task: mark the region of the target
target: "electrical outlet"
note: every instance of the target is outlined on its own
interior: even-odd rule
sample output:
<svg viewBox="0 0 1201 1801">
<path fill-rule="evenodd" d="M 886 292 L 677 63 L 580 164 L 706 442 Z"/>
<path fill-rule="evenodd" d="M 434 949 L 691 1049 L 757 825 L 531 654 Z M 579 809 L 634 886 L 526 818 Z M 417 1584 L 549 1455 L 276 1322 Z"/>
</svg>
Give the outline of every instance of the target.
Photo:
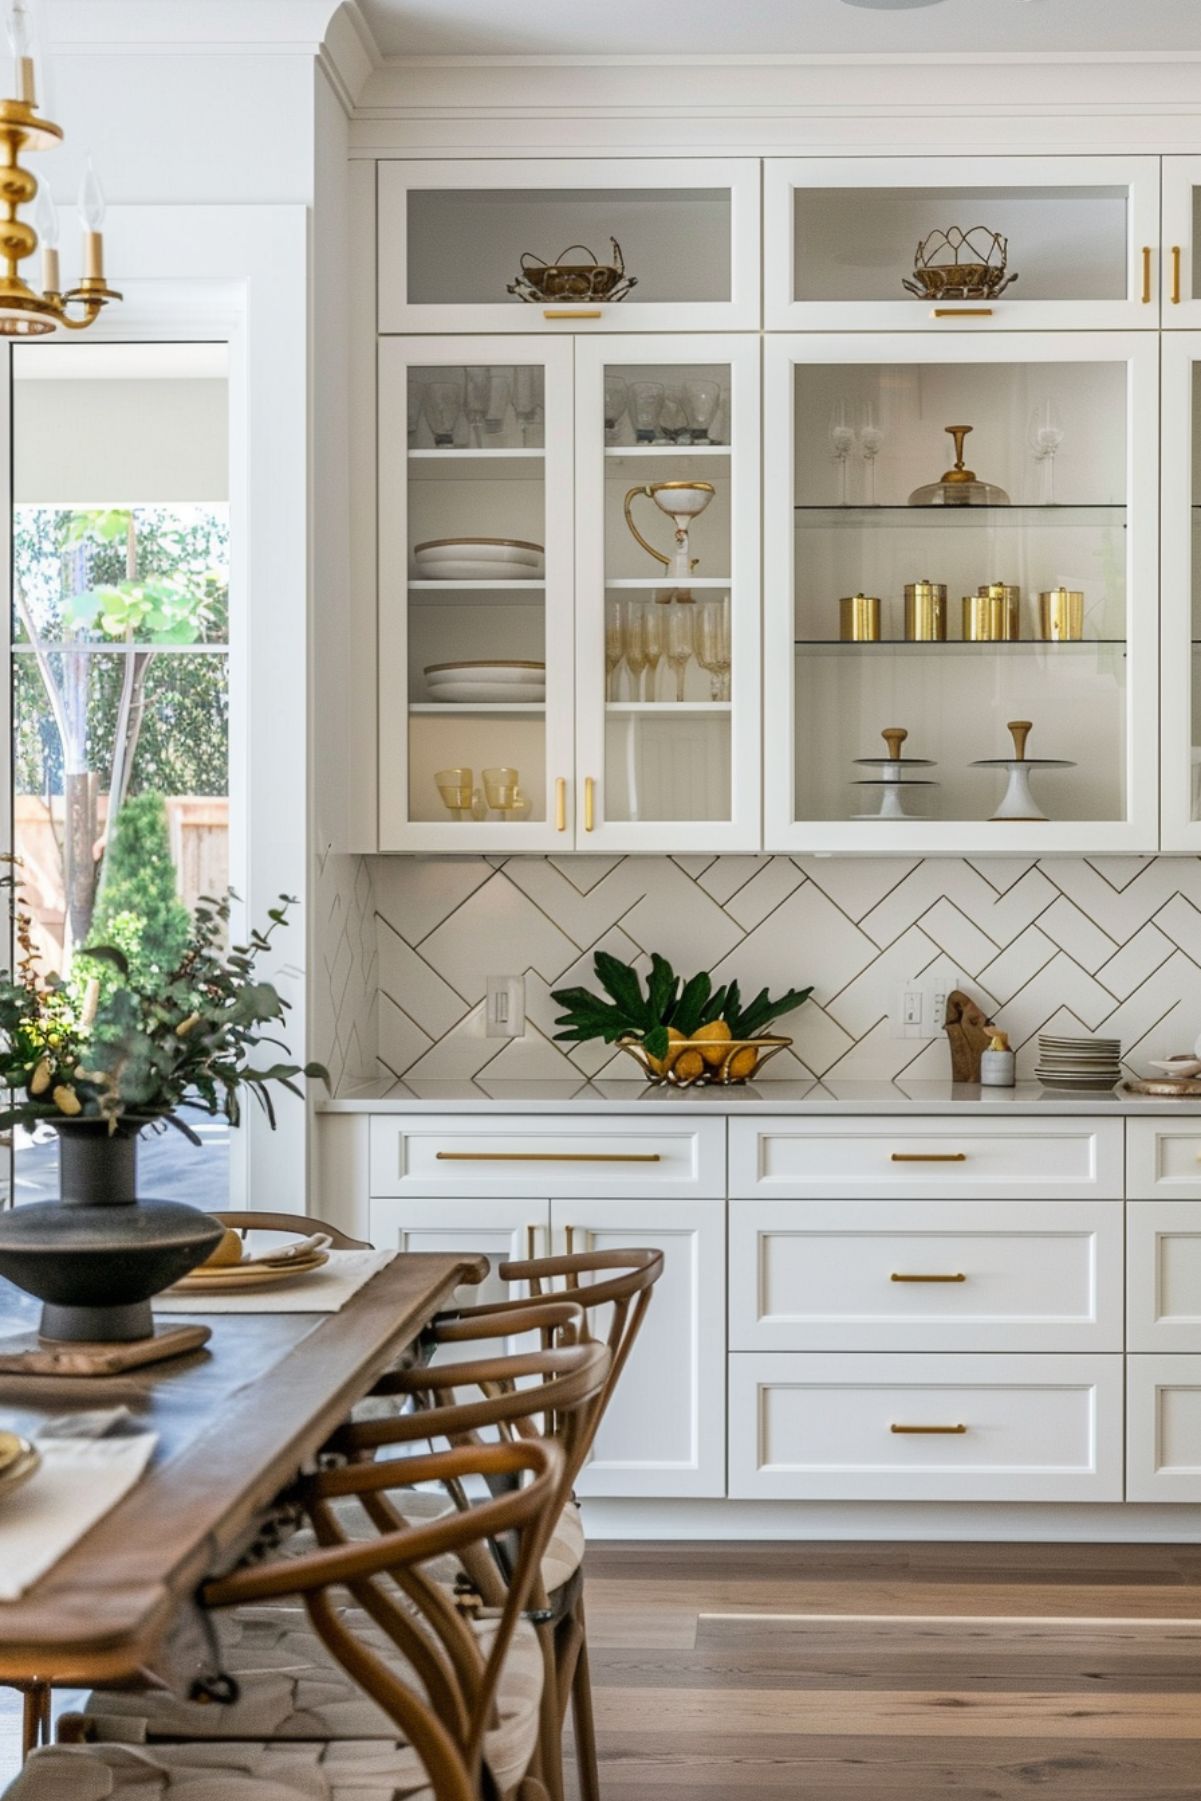
<svg viewBox="0 0 1201 1801">
<path fill-rule="evenodd" d="M 524 976 L 488 976 L 486 986 L 486 1037 L 515 1038 L 525 1036 L 525 991 Z"/>
<path fill-rule="evenodd" d="M 944 1032 L 948 996 L 962 982 L 959 973 L 950 965 L 937 965 L 918 976 L 912 977 L 907 985 L 897 990 L 890 1014 L 891 1036 L 895 1039 L 934 1040 Z"/>
</svg>

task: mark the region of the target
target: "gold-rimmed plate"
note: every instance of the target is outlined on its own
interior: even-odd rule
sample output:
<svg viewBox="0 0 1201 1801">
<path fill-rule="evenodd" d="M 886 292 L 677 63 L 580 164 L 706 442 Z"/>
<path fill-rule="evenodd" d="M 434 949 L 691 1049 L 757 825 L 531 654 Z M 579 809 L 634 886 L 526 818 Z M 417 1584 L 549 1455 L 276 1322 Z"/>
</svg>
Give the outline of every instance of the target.
<svg viewBox="0 0 1201 1801">
<path fill-rule="evenodd" d="M 236 1291 L 241 1292 L 269 1286 L 277 1286 L 313 1273 L 329 1261 L 328 1252 L 320 1251 L 305 1259 L 293 1259 L 274 1265 L 259 1263 L 251 1265 L 236 1265 L 196 1272 L 181 1279 L 168 1292 L 175 1294 L 194 1294 Z"/>
</svg>

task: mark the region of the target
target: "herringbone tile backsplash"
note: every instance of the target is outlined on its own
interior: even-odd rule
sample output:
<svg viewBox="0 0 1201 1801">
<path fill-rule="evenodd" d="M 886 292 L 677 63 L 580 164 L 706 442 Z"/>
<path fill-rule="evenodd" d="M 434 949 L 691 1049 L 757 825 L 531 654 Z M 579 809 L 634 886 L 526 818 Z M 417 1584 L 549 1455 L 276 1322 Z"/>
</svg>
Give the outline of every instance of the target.
<svg viewBox="0 0 1201 1801">
<path fill-rule="evenodd" d="M 1040 1029 L 1120 1035 L 1128 1069 L 1146 1074 L 1149 1060 L 1191 1049 L 1201 1027 L 1201 861 L 1195 858 L 992 860 L 831 859 L 774 857 L 574 858 L 363 858 L 335 893 L 340 955 L 324 961 L 341 988 L 322 1016 L 353 1021 L 354 1053 L 344 1024 L 337 1062 L 347 1081 L 362 1073 L 369 1020 L 381 1074 L 431 1079 L 572 1077 L 632 1071 L 627 1059 L 603 1046 L 555 1046 L 553 988 L 592 981 L 592 953 L 599 947 L 644 967 L 657 949 L 685 974 L 706 966 L 719 981 L 736 976 L 745 992 L 814 984 L 814 998 L 778 1027 L 795 1038 L 795 1050 L 776 1059 L 764 1077 L 940 1078 L 950 1073 L 946 1042 L 893 1038 L 888 1017 L 900 988 L 921 972 L 953 965 L 968 991 L 1007 1029 L 1019 1054 L 1019 1074 L 1032 1074 Z M 522 973 L 526 977 L 527 1033 L 521 1040 L 488 1039 L 483 1018 L 486 977 Z M 348 980 L 348 942 L 357 948 Z"/>
</svg>

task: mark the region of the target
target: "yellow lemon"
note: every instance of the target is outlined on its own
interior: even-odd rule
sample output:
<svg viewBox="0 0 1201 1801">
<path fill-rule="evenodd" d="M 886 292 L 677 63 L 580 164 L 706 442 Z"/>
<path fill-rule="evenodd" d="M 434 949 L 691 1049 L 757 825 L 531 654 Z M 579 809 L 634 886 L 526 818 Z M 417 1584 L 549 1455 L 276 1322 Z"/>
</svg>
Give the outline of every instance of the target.
<svg viewBox="0 0 1201 1801">
<path fill-rule="evenodd" d="M 727 1053 L 727 1047 L 731 1037 L 731 1032 L 727 1022 L 719 1019 L 701 1027 L 692 1035 L 695 1041 L 707 1041 L 700 1053 L 705 1063 L 711 1067 L 719 1067 Z"/>
<path fill-rule="evenodd" d="M 654 1074 L 658 1076 L 663 1076 L 671 1069 L 679 1053 L 674 1051 L 670 1047 L 672 1043 L 679 1043 L 684 1036 L 678 1029 L 668 1026 L 667 1031 L 669 1042 L 669 1049 L 662 1058 L 655 1058 L 648 1055 L 647 1061 Z"/>
<path fill-rule="evenodd" d="M 753 1074 L 757 1065 L 759 1053 L 754 1047 L 747 1046 L 733 1053 L 727 1071 L 727 1078 L 732 1081 L 743 1081 L 749 1079 Z"/>
<path fill-rule="evenodd" d="M 683 1082 L 695 1081 L 703 1072 L 705 1066 L 703 1053 L 697 1050 L 689 1049 L 677 1054 L 672 1072 L 678 1081 Z"/>
<path fill-rule="evenodd" d="M 200 1267 L 204 1268 L 232 1266 L 241 1262 L 243 1253 L 243 1243 L 238 1231 L 228 1227 L 217 1246 Z"/>
</svg>

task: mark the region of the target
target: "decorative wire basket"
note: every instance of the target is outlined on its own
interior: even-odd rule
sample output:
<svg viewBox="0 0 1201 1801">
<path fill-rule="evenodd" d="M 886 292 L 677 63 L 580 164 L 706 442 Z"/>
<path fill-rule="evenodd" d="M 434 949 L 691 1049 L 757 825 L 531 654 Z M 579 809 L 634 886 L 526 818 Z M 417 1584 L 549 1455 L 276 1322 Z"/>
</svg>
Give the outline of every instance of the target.
<svg viewBox="0 0 1201 1801">
<path fill-rule="evenodd" d="M 965 229 L 952 226 L 932 233 L 918 244 L 915 254 L 913 280 L 902 278 L 902 285 L 907 291 L 923 299 L 938 300 L 994 299 L 1018 278 L 1017 273 L 1007 274 L 1008 242 L 1003 235 L 980 225 Z"/>
<path fill-rule="evenodd" d="M 639 1039 L 619 1038 L 618 1046 L 634 1059 L 643 1070 L 650 1084 L 685 1087 L 710 1085 L 741 1085 L 751 1080 L 773 1056 L 792 1045 L 790 1037 L 765 1035 L 749 1040 L 682 1039 L 671 1042 L 664 1059 L 651 1059 Z M 700 1069 L 692 1058 L 700 1056 Z M 683 1074 L 678 1066 L 686 1059 Z"/>
<path fill-rule="evenodd" d="M 637 278 L 626 272 L 620 246 L 615 239 L 610 239 L 612 259 L 610 264 L 601 264 L 589 247 L 580 244 L 570 245 L 552 264 L 528 251 L 521 255 L 519 276 L 506 287 L 508 292 L 529 303 L 542 304 L 549 300 L 586 300 L 616 302 L 622 300 L 637 282 Z M 589 262 L 566 262 L 572 251 L 583 251 Z"/>
</svg>

